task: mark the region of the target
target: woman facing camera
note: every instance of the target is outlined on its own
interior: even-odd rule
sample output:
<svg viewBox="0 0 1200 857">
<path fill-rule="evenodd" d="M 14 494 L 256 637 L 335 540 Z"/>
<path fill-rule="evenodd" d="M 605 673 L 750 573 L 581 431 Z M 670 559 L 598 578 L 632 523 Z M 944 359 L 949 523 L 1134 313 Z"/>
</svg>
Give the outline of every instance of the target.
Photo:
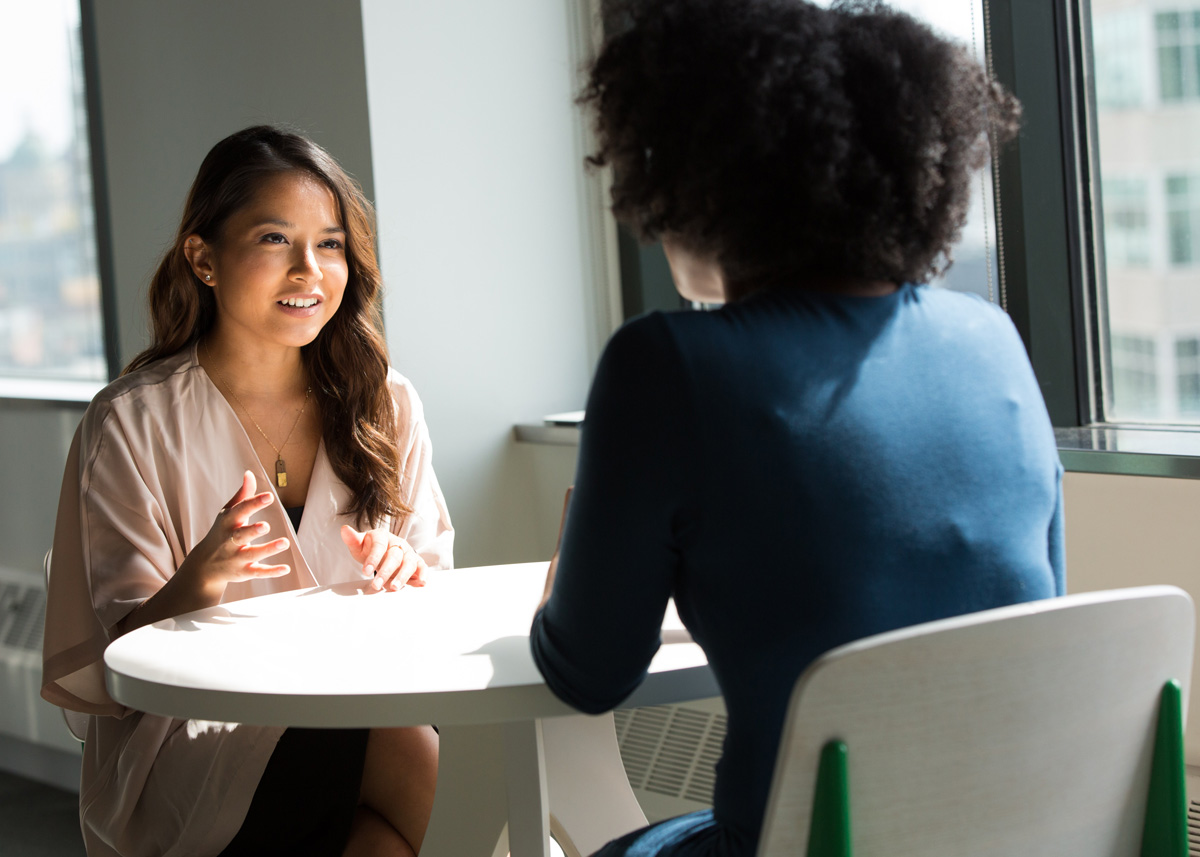
<svg viewBox="0 0 1200 857">
<path fill-rule="evenodd" d="M 679 292 L 688 299 L 726 304 L 714 312 L 654 313 L 631 321 L 613 336 L 601 359 L 588 400 L 577 474 L 558 554 L 531 634 L 535 659 L 554 693 L 585 713 L 610 710 L 638 685 L 660 643 L 660 625 L 669 597 L 707 656 L 724 694 L 729 724 L 711 810 L 673 819 L 610 843 L 600 854 L 754 855 L 789 695 L 800 673 L 820 654 L 847 641 L 910 624 L 1063 593 L 1061 468 L 1048 417 L 1021 341 L 1006 314 L 979 298 L 920 285 L 945 269 L 966 216 L 971 182 L 987 158 L 988 138 L 1006 142 L 1016 131 L 1019 107 L 968 55 L 913 19 L 875 3 L 844 4 L 829 11 L 797 0 L 664 0 L 625 5 L 592 68 L 581 102 L 594 110 L 599 149 L 592 162 L 613 166 L 613 213 L 645 239 L 662 238 Z"/>
<path fill-rule="evenodd" d="M 431 448 L 420 401 L 408 381 L 390 369 L 376 314 L 380 287 L 370 207 L 358 187 L 324 149 L 296 134 L 260 125 L 218 142 L 204 160 L 188 196 L 181 224 L 150 285 L 153 344 L 90 404 L 70 450 L 58 511 L 47 612 L 43 695 L 53 703 L 88 715 L 79 809 L 88 855 L 413 855 L 419 850 L 432 805 L 437 766 L 437 736 L 431 728 L 310 731 L 176 720 L 124 708 L 105 691 L 102 654 L 109 641 L 142 625 L 213 605 L 285 590 L 360 579 L 373 591 L 422 584 L 425 569 L 451 566 L 453 531 L 431 463 Z M 346 651 L 346 658 L 378 658 L 381 669 L 393 668 L 405 653 Z"/>
</svg>

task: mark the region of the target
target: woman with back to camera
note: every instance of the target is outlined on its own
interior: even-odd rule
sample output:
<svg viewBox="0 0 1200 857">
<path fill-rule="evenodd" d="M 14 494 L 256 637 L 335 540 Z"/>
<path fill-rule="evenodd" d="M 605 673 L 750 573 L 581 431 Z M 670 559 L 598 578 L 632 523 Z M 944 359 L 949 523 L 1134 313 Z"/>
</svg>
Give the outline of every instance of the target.
<svg viewBox="0 0 1200 857">
<path fill-rule="evenodd" d="M 150 285 L 153 344 L 91 403 L 69 453 L 57 520 L 47 613 L 43 696 L 55 704 L 88 714 L 79 811 L 88 854 L 99 855 L 414 855 L 420 847 L 432 805 L 437 766 L 437 736 L 431 728 L 351 730 L 281 729 L 177 720 L 129 710 L 107 696 L 101 654 L 109 641 L 142 625 L 220 603 L 309 586 L 364 579 L 373 591 L 423 585 L 424 569 L 451 566 L 453 531 L 431 463 L 431 447 L 420 401 L 408 381 L 390 369 L 376 314 L 380 287 L 370 207 L 359 188 L 326 151 L 298 134 L 260 125 L 224 138 L 204 159 L 186 202 L 183 220 Z M 346 651 L 346 658 L 374 658 L 386 670 L 406 653 Z"/>
<path fill-rule="evenodd" d="M 705 652 L 723 691 L 729 722 L 711 810 L 672 819 L 609 844 L 600 855 L 754 855 L 789 695 L 803 669 L 823 652 L 859 637 L 948 616 L 1064 593 L 1060 467 L 1048 417 L 1021 341 L 1005 313 L 978 298 L 919 285 L 946 268 L 966 216 L 971 182 L 986 160 L 989 133 L 1001 143 L 1015 135 L 1020 108 L 967 54 L 906 15 L 871 2 L 824 9 L 796 0 L 664 0 L 621 6 L 580 101 L 594 110 L 599 149 L 592 162 L 613 165 L 613 213 L 646 239 L 662 237 L 677 287 L 686 299 L 726 302 L 714 312 L 654 313 L 631 321 L 613 336 L 600 362 L 588 400 L 576 482 L 532 638 L 535 660 L 553 691 L 586 713 L 610 710 L 638 685 L 660 643 L 660 625 L 668 598 Z"/>
</svg>

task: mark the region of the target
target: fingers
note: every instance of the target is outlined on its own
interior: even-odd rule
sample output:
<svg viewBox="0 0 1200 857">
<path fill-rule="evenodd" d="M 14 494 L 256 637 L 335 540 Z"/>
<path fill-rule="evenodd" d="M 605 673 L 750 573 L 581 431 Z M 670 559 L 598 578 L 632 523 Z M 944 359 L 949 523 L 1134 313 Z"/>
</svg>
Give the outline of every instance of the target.
<svg viewBox="0 0 1200 857">
<path fill-rule="evenodd" d="M 362 543 L 365 554 L 363 569 L 364 576 L 370 576 L 377 573 L 391 545 L 388 532 L 379 530 L 372 530 L 365 534 Z"/>
<path fill-rule="evenodd" d="M 270 529 L 270 525 L 264 521 L 260 521 L 243 526 L 235 527 L 229 539 L 234 545 L 239 547 L 250 544 L 253 540 L 262 536 L 268 533 Z"/>
<path fill-rule="evenodd" d="M 360 532 L 348 525 L 343 525 L 340 531 L 341 536 L 352 556 L 357 560 L 362 561 L 363 557 L 363 542 L 365 537 L 365 533 Z"/>
<path fill-rule="evenodd" d="M 269 566 L 265 566 L 259 563 L 253 563 L 247 566 L 247 569 L 253 571 L 255 577 L 270 578 L 286 576 L 291 571 L 290 566 L 283 564 Z"/>
<path fill-rule="evenodd" d="M 230 500 L 224 505 L 223 510 L 229 510 L 236 504 L 242 502 L 252 496 L 256 487 L 256 480 L 252 472 L 248 470 L 243 473 L 243 480 L 241 485 Z"/>
<path fill-rule="evenodd" d="M 236 555 L 248 564 L 282 552 L 289 548 L 291 542 L 286 538 L 281 538 L 268 542 L 258 544 L 248 543 L 240 543 L 233 537 L 231 543 Z"/>
<path fill-rule="evenodd" d="M 248 519 L 274 501 L 274 495 L 270 492 L 266 492 L 250 496 L 239 501 L 226 509 L 232 517 L 235 527 L 242 527 L 246 526 Z"/>
<path fill-rule="evenodd" d="M 412 577 L 424 566 L 424 562 L 408 544 L 402 540 L 390 544 L 373 582 L 375 589 L 386 588 L 390 591 L 395 591 L 407 584 Z"/>
<path fill-rule="evenodd" d="M 241 564 L 241 572 L 239 576 L 252 577 L 279 577 L 290 573 L 291 569 L 287 564 L 265 565 L 263 561 L 288 549 L 290 545 L 288 538 L 281 538 L 259 544 L 243 544 L 233 543 L 234 561 Z M 242 531 L 253 530 L 254 526 L 242 528 Z"/>
</svg>

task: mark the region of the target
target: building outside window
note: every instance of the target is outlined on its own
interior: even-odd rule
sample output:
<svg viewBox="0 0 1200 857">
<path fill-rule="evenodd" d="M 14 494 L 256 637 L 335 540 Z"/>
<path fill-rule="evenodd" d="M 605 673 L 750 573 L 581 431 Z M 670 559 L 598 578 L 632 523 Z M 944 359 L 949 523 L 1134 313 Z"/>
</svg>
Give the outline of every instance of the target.
<svg viewBox="0 0 1200 857">
<path fill-rule="evenodd" d="M 1175 340 L 1176 389 L 1179 414 L 1185 417 L 1200 418 L 1200 336 L 1186 336 Z"/>
<path fill-rule="evenodd" d="M 1157 422 L 1200 423 L 1200 359 L 1196 351 L 1200 321 L 1200 0 L 1184 3 L 1155 0 L 1090 0 L 1091 42 L 1095 92 L 1095 145 L 1101 208 L 1093 216 L 1101 228 L 1095 253 L 1104 255 L 1104 280 L 1097 285 L 1103 331 L 1099 341 L 1109 346 L 1099 361 L 1105 374 L 1101 418 L 1111 422 Z M 1145 93 L 1144 81 L 1157 81 L 1157 93 Z M 1142 98 L 1137 98 L 1138 81 L 1143 81 Z"/>
<path fill-rule="evenodd" d="M 1175 102 L 1200 98 L 1200 10 L 1157 11 L 1154 17 L 1157 46 L 1158 76 L 1160 87 L 1160 97 L 1163 102 Z"/>
<path fill-rule="evenodd" d="M 1146 267 L 1151 263 L 1151 241 L 1148 190 L 1147 181 L 1143 179 L 1118 177 L 1103 179 L 1104 229 L 1106 263 L 1109 268 Z"/>
<path fill-rule="evenodd" d="M 0 12 L 11 30 L 22 34 L 20 39 L 10 39 L 0 55 L 0 74 L 11 84 L 0 89 L 0 394 L 12 395 L 12 383 L 25 381 L 24 394 L 36 396 L 39 386 L 28 382 L 83 381 L 103 382 L 108 379 L 92 196 L 78 2 L 0 0 Z"/>
<path fill-rule="evenodd" d="M 1112 357 L 1112 384 L 1115 395 L 1127 416 L 1132 417 L 1154 418 L 1158 415 L 1159 403 L 1158 377 L 1156 362 L 1156 343 L 1152 337 L 1121 334 L 1115 334 L 1110 338 Z"/>
<path fill-rule="evenodd" d="M 1172 265 L 1186 265 L 1195 263 L 1200 249 L 1200 199 L 1200 175 L 1167 175 L 1166 180 L 1166 193 L 1169 257 Z"/>
<path fill-rule="evenodd" d="M 1104 109 L 1128 109 L 1143 106 L 1146 102 L 1147 64 L 1144 60 L 1147 50 L 1147 17 L 1140 9 L 1118 10 L 1097 19 L 1094 24 L 1093 35 L 1095 62 L 1095 83 L 1097 104 Z"/>
</svg>

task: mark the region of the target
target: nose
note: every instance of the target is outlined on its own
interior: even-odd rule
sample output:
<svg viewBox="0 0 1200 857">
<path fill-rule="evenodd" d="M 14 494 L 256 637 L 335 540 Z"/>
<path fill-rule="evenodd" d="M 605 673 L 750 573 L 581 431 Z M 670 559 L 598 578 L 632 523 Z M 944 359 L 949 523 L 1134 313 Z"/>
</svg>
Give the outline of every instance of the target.
<svg viewBox="0 0 1200 857">
<path fill-rule="evenodd" d="M 296 246 L 296 256 L 293 261 L 293 265 L 291 273 L 291 279 L 296 282 L 311 284 L 318 282 L 323 278 L 323 273 L 318 262 L 314 247 L 308 244 Z"/>
</svg>

